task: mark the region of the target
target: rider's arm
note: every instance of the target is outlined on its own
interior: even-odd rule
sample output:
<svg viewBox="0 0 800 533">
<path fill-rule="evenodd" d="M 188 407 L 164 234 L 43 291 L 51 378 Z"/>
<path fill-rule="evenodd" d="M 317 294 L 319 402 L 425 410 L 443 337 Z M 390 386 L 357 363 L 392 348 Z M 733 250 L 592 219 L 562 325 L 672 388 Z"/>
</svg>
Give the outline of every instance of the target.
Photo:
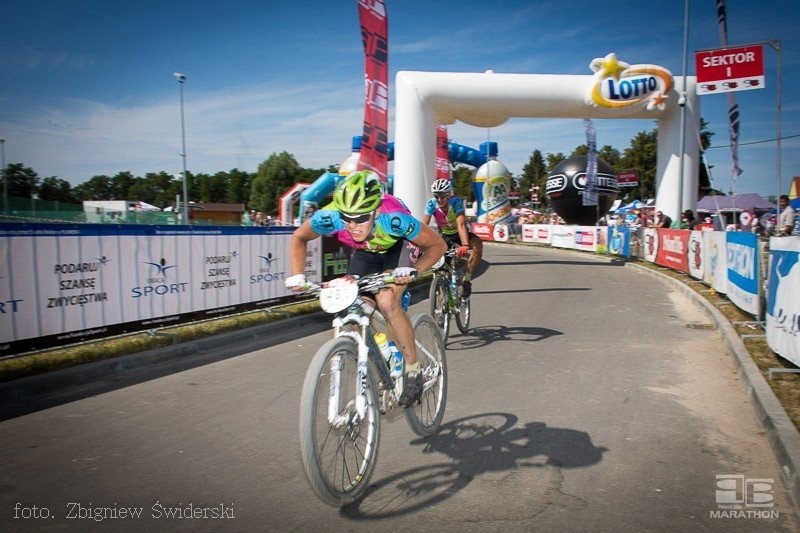
<svg viewBox="0 0 800 533">
<path fill-rule="evenodd" d="M 459 237 L 461 242 L 462 246 L 469 246 L 469 237 L 466 222 L 466 218 L 463 213 L 458 215 L 456 219 Z"/>
<path fill-rule="evenodd" d="M 308 219 L 299 227 L 293 232 L 290 244 L 290 263 L 292 275 L 305 273 L 305 266 L 307 250 L 307 243 L 321 236 L 311 228 L 310 219 Z"/>
<path fill-rule="evenodd" d="M 426 213 L 420 217 L 420 220 L 424 226 L 428 226 L 430 224 L 431 216 L 430 214 Z"/>
<path fill-rule="evenodd" d="M 429 226 L 423 224 L 420 232 L 418 236 L 411 241 L 419 247 L 422 253 L 414 266 L 420 273 L 424 272 L 430 269 L 447 250 L 447 245 L 440 235 Z"/>
</svg>

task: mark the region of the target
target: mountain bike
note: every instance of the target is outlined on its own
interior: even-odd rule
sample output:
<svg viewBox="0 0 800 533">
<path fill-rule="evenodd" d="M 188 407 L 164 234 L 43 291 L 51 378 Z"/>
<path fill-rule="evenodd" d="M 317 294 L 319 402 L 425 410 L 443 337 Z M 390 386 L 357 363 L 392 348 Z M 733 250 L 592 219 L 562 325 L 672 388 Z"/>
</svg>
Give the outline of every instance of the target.
<svg viewBox="0 0 800 533">
<path fill-rule="evenodd" d="M 324 284 L 309 284 L 308 292 L 318 295 L 322 310 L 335 315 L 332 322 L 334 337 L 319 348 L 308 367 L 302 388 L 299 429 L 302 458 L 307 477 L 314 492 L 322 501 L 335 506 L 347 505 L 359 499 L 367 488 L 376 464 L 379 444 L 381 416 L 390 420 L 403 414 L 414 433 L 423 437 L 434 435 L 441 424 L 446 406 L 447 374 L 445 351 L 439 329 L 428 314 L 418 314 L 411 318 L 420 370 L 425 379 L 423 393 L 419 403 L 404 409 L 397 404 L 403 389 L 404 376 L 392 376 L 392 360 L 387 362 L 375 340 L 375 333 L 386 327 L 385 319 L 369 296 L 392 282 L 392 275 L 374 274 L 359 278 L 350 276 L 336 279 Z"/>
<path fill-rule="evenodd" d="M 450 328 L 450 316 L 454 316 L 459 331 L 463 334 L 468 333 L 470 317 L 470 296 L 463 296 L 463 281 L 466 265 L 466 260 L 457 258 L 456 252 L 457 247 L 451 246 L 433 267 L 434 275 L 429 292 L 430 314 L 442 333 L 443 341 L 446 345 L 449 336 Z M 472 253 L 471 249 L 467 256 Z"/>
</svg>

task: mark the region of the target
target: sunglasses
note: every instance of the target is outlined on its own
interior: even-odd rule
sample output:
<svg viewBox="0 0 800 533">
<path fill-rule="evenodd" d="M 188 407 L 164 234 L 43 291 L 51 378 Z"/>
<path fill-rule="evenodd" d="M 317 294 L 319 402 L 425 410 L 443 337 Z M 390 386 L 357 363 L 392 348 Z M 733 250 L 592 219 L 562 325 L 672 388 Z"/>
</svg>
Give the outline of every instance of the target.
<svg viewBox="0 0 800 533">
<path fill-rule="evenodd" d="M 346 224 L 352 222 L 361 225 L 365 224 L 369 221 L 372 216 L 372 213 L 368 213 L 360 215 L 349 215 L 344 213 L 340 213 L 341 218 Z"/>
<path fill-rule="evenodd" d="M 450 193 L 435 193 L 434 196 L 436 198 L 444 198 L 448 197 Z"/>
</svg>

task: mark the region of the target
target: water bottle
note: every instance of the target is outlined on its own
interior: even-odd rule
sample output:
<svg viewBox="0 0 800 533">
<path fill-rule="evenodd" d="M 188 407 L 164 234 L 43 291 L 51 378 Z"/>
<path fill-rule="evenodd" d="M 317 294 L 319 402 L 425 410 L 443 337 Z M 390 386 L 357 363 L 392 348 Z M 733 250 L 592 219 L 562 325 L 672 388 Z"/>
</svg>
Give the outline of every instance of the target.
<svg viewBox="0 0 800 533">
<path fill-rule="evenodd" d="M 388 346 L 391 353 L 390 368 L 390 373 L 393 378 L 397 378 L 403 374 L 403 369 L 404 363 L 402 354 L 393 341 L 389 341 Z"/>
<path fill-rule="evenodd" d="M 375 341 L 380 349 L 381 353 L 386 361 L 391 364 L 392 357 L 392 353 L 390 349 L 388 340 L 386 335 L 381 332 L 377 332 L 374 336 Z"/>
<path fill-rule="evenodd" d="M 407 311 L 409 307 L 411 299 L 411 295 L 409 290 L 405 290 L 403 294 L 402 299 L 402 310 Z"/>
</svg>

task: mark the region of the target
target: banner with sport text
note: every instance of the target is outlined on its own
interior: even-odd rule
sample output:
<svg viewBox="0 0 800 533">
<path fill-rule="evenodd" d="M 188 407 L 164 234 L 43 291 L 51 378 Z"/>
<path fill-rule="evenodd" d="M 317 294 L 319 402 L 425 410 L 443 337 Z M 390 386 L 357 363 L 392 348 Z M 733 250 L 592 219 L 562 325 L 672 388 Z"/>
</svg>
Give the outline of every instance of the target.
<svg viewBox="0 0 800 533">
<path fill-rule="evenodd" d="M 374 171 L 385 184 L 388 180 L 388 119 L 389 97 L 388 74 L 388 17 L 384 0 L 358 0 L 358 7 L 361 32 L 365 58 L 365 107 L 361 146 L 358 170 L 366 169 Z"/>
<path fill-rule="evenodd" d="M 123 333 L 155 328 L 288 302 L 297 297 L 285 289 L 284 278 L 290 269 L 289 246 L 293 228 L 213 227 L 82 224 L 11 224 L 2 225 L 0 240 L 0 356 L 13 354 Z M 305 275 L 317 281 L 347 269 L 347 252 L 337 249 L 325 253 L 324 264 L 321 249 L 324 239 L 309 242 Z"/>
</svg>

